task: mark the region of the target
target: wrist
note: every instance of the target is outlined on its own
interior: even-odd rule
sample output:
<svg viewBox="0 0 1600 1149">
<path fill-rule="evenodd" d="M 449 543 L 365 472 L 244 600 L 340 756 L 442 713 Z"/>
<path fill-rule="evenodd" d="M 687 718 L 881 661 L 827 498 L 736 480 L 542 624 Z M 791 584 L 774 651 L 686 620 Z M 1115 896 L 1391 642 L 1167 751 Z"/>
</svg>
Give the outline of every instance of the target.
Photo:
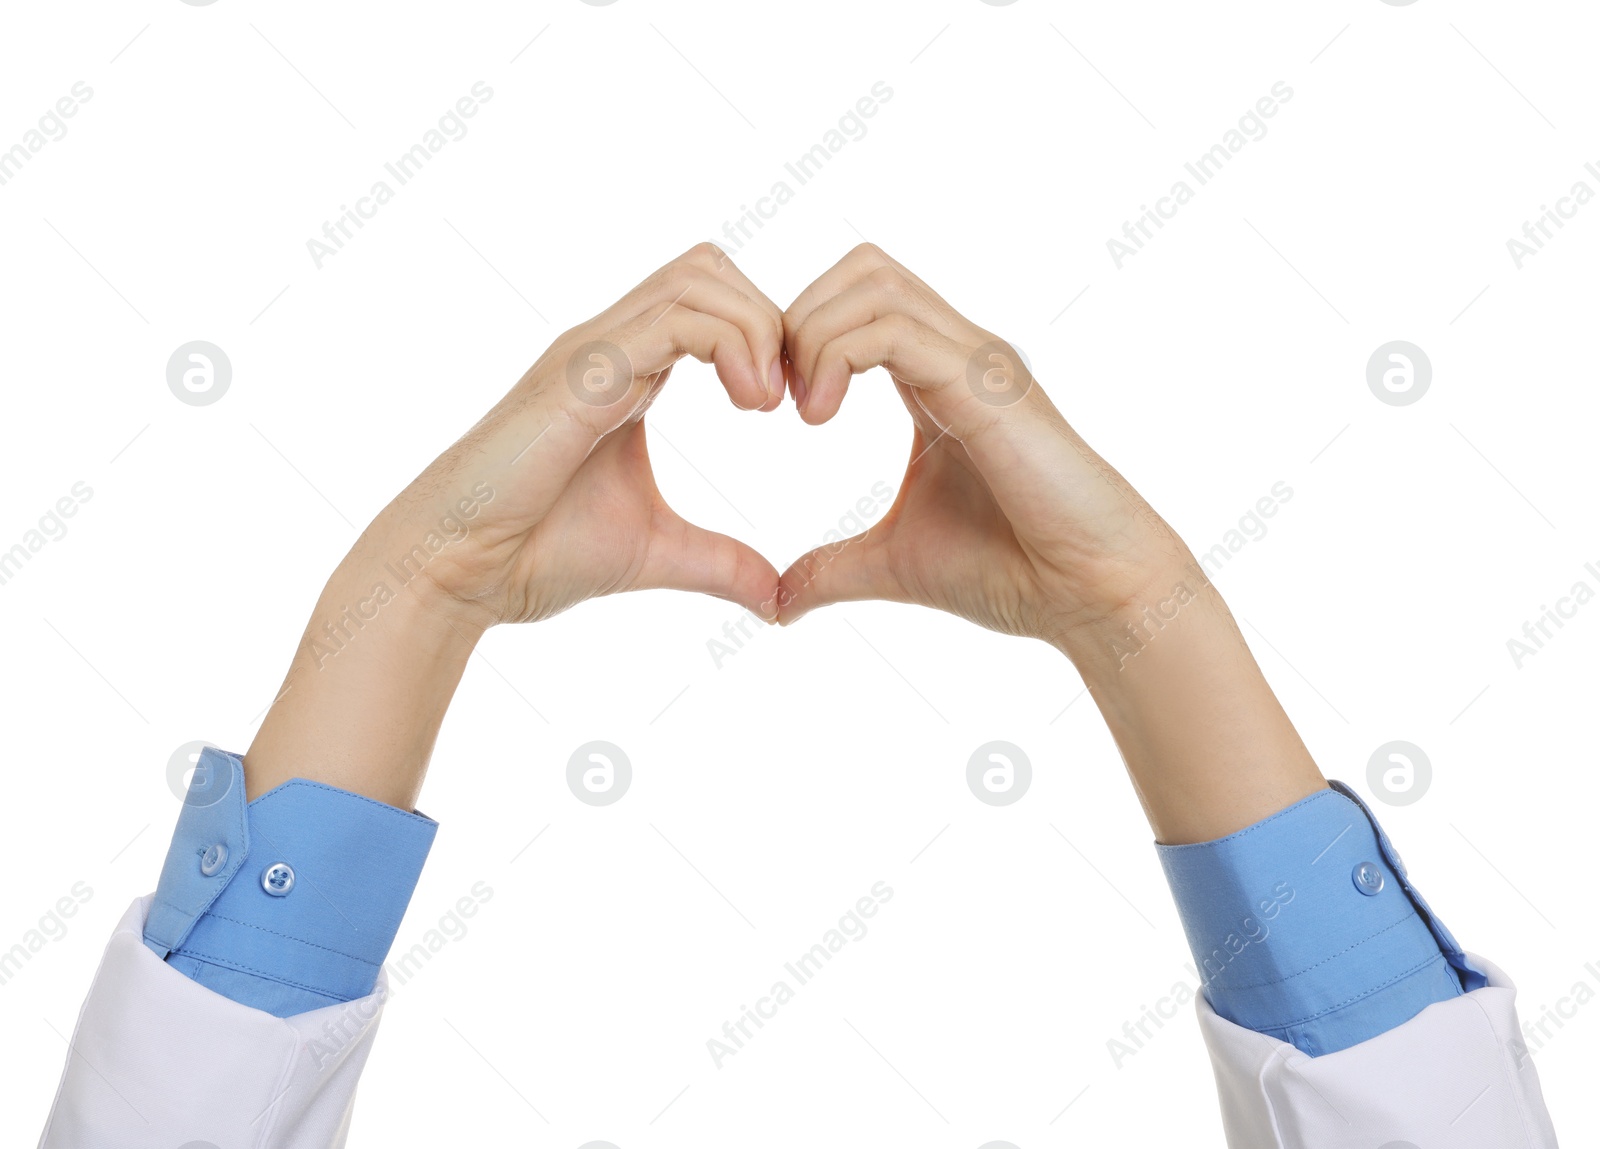
<svg viewBox="0 0 1600 1149">
<path fill-rule="evenodd" d="M 463 662 L 493 621 L 485 608 L 456 594 L 435 572 L 399 562 L 400 550 L 392 560 L 354 549 L 333 573 L 320 594 L 305 633 L 301 653 L 317 671 L 325 668 L 333 661 L 344 661 L 365 646 L 423 652 L 460 649 Z"/>
<path fill-rule="evenodd" d="M 413 628 L 431 624 L 449 628 L 473 643 L 500 618 L 490 601 L 490 591 L 503 580 L 495 554 L 474 535 L 482 507 L 495 497 L 495 487 L 480 481 L 462 497 L 442 503 L 435 497 L 424 502 L 406 491 L 380 513 L 333 572 L 322 593 L 314 623 L 325 621 L 324 614 L 344 620 L 345 626 L 387 612 L 399 604 L 406 625 Z"/>
<path fill-rule="evenodd" d="M 1075 600 L 1072 609 L 1053 612 L 1056 624 L 1044 637 L 1050 644 L 1067 656 L 1087 679 L 1117 673 L 1176 622 L 1181 614 L 1194 614 L 1197 608 L 1215 616 L 1219 611 L 1226 616 L 1227 609 L 1203 569 L 1185 553 L 1186 562 L 1175 558 L 1128 565 L 1099 581 L 1100 594 Z"/>
</svg>

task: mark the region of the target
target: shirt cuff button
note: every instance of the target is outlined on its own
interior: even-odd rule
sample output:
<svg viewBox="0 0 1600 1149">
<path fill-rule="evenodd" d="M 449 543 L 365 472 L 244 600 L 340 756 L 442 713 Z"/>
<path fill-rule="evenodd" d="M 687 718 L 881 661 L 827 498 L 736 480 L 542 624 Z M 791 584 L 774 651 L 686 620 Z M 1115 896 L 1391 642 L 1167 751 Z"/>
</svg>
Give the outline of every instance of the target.
<svg viewBox="0 0 1600 1149">
<path fill-rule="evenodd" d="M 201 874 L 206 877 L 215 876 L 226 864 L 228 857 L 228 851 L 226 846 L 220 843 L 208 845 L 202 852 L 199 867 Z"/>
<path fill-rule="evenodd" d="M 1363 895 L 1372 896 L 1378 894 L 1385 886 L 1385 877 L 1381 869 L 1372 862 L 1362 862 L 1353 869 L 1352 877 L 1356 887 Z"/>
</svg>

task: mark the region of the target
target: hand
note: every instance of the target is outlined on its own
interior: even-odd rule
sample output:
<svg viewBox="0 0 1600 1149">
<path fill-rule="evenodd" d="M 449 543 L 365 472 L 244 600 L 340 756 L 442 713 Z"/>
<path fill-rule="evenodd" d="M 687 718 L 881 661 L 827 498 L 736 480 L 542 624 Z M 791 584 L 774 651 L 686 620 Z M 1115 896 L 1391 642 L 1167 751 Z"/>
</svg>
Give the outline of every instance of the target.
<svg viewBox="0 0 1600 1149">
<path fill-rule="evenodd" d="M 1155 588 L 1170 593 L 1169 573 L 1183 570 L 1188 550 L 1138 493 L 1067 424 L 1012 348 L 959 314 L 917 277 L 871 244 L 859 246 L 807 288 L 783 315 L 791 387 L 805 422 L 820 425 L 837 414 L 852 376 L 885 366 L 914 422 L 911 458 L 897 498 L 884 519 L 856 538 L 818 548 L 794 563 L 782 576 L 781 622 L 790 623 L 819 606 L 846 600 L 883 599 L 936 607 L 1002 633 L 1043 638 L 1062 648 Z"/>
<path fill-rule="evenodd" d="M 689 525 L 665 504 L 655 484 L 646 450 L 644 414 L 682 354 L 712 363 L 732 402 L 745 409 L 775 410 L 783 398 L 781 313 L 716 248 L 703 244 L 665 266 L 604 313 L 562 335 L 495 407 L 391 502 L 370 525 L 324 587 L 286 678 L 245 759 L 247 793 L 252 799 L 291 777 L 309 778 L 412 809 L 444 714 L 479 637 L 496 622 L 540 620 L 592 597 L 645 587 L 694 590 L 735 601 L 768 620 L 776 618 L 777 571 L 744 543 Z"/>
<path fill-rule="evenodd" d="M 690 525 L 665 504 L 655 484 L 646 447 L 644 414 L 664 386 L 675 361 L 685 354 L 713 364 L 732 402 L 743 409 L 774 410 L 784 399 L 781 312 L 718 249 L 704 243 L 667 264 L 603 313 L 560 336 L 501 402 L 403 492 L 383 517 L 408 526 L 386 532 L 395 539 L 454 514 L 468 533 L 422 567 L 447 597 L 479 611 L 485 623 L 541 620 L 591 597 L 643 588 L 687 589 L 729 599 L 772 621 L 776 618 L 777 571 L 745 543 Z M 458 514 L 472 504 L 470 520 Z"/>
</svg>

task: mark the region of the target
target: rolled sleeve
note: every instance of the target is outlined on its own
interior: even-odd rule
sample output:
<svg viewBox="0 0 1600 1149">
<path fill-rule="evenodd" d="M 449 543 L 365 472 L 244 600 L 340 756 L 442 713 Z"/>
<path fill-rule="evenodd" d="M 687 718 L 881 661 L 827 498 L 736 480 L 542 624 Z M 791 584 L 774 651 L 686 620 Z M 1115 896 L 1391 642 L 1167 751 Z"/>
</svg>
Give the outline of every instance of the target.
<svg viewBox="0 0 1600 1149">
<path fill-rule="evenodd" d="M 435 821 L 344 790 L 301 779 L 290 780 L 247 804 L 241 757 L 207 747 L 197 763 L 146 923 L 144 943 L 179 971 L 227 998 L 283 1018 L 371 993 L 411 897 L 438 828 Z"/>
<path fill-rule="evenodd" d="M 1206 1000 L 1217 1014 L 1243 1027 L 1279 1038 L 1313 1057 L 1350 1047 L 1404 1023 L 1426 1007 L 1487 983 L 1413 886 L 1396 851 L 1368 809 L 1347 786 L 1333 781 L 1328 788 L 1224 839 L 1192 845 L 1157 845 L 1159 857 L 1173 892 Z"/>
</svg>

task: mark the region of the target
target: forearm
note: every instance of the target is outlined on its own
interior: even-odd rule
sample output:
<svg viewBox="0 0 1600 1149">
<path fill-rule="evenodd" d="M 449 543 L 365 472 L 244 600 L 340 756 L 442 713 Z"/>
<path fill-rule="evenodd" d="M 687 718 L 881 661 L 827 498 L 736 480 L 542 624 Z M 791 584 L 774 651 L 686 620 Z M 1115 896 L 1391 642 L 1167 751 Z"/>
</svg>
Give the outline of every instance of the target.
<svg viewBox="0 0 1600 1149">
<path fill-rule="evenodd" d="M 439 726 L 483 625 L 463 601 L 441 591 L 428 567 L 450 562 L 441 536 L 429 546 L 425 517 L 401 512 L 398 499 L 361 537 L 325 585 L 281 688 L 246 759 L 208 748 L 197 765 L 144 928 L 144 944 L 169 965 L 226 998 L 284 1018 L 370 994 L 433 841 L 438 825 L 413 809 Z"/>
<path fill-rule="evenodd" d="M 1136 582 L 1144 589 L 1064 644 L 1108 722 L 1149 819 L 1207 1000 L 1219 1016 L 1316 1056 L 1357 1045 L 1483 982 L 1411 884 L 1375 821 L 1346 788 L 1330 788 L 1269 687 L 1220 595 L 1197 565 L 1172 563 Z"/>
<path fill-rule="evenodd" d="M 437 558 L 424 543 L 432 525 L 400 519 L 391 508 L 369 528 L 327 582 L 298 645 L 289 670 L 245 758 L 247 795 L 251 800 L 294 777 L 320 782 L 408 810 L 413 809 L 440 725 L 469 658 L 486 625 L 485 616 L 439 591 L 426 566 Z"/>
<path fill-rule="evenodd" d="M 1110 728 L 1158 840 L 1169 845 L 1209 841 L 1239 830 L 1325 787 L 1326 782 L 1268 684 L 1219 592 L 1192 561 L 1187 566 L 1177 562 L 1147 572 L 1140 595 L 1106 611 L 1100 621 L 1077 630 L 1057 644 L 1076 666 Z"/>
</svg>

